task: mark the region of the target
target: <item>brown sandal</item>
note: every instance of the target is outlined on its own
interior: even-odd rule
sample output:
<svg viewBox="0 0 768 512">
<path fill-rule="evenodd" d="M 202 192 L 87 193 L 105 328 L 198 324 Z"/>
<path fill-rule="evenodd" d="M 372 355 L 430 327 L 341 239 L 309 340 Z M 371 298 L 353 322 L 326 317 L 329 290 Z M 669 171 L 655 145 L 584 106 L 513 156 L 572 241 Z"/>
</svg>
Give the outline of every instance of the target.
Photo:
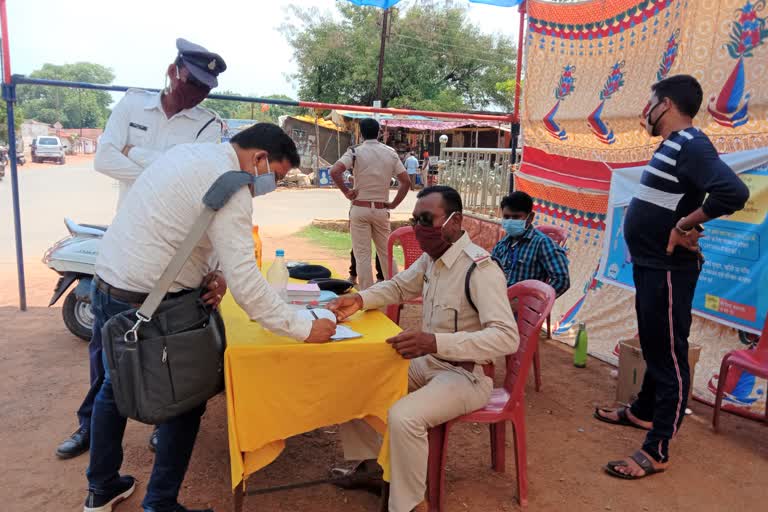
<svg viewBox="0 0 768 512">
<path fill-rule="evenodd" d="M 610 412 L 610 409 L 600 408 L 595 408 L 593 416 L 600 421 L 611 424 L 624 426 L 628 426 L 649 432 L 650 429 L 642 426 L 632 421 L 627 415 L 628 407 L 621 407 L 615 410 L 619 420 L 615 420 L 602 415 L 600 411 Z"/>
</svg>

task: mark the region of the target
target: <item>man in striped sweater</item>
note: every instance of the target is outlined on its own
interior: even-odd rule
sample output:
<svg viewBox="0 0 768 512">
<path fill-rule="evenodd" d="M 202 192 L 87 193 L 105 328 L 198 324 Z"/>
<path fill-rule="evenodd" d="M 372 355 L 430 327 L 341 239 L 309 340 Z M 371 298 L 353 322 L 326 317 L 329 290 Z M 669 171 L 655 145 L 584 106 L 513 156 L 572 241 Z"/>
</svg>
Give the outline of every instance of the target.
<svg viewBox="0 0 768 512">
<path fill-rule="evenodd" d="M 641 183 L 627 210 L 624 227 L 625 238 L 633 261 L 633 274 L 636 292 L 636 309 L 640 342 L 647 368 L 638 399 L 627 408 L 595 410 L 595 416 L 599 420 L 648 430 L 641 450 L 623 460 L 608 463 L 604 469 L 613 476 L 628 479 L 642 478 L 666 469 L 669 463 L 669 442 L 679 429 L 684 416 L 690 384 L 688 349 L 692 302 L 703 259 L 698 243 L 703 234 L 702 224 L 712 219 L 731 214 L 743 208 L 749 196 L 748 188 L 719 157 L 717 151 L 704 133 L 691 125 L 703 99 L 702 87 L 693 76 L 675 75 L 654 84 L 650 100 L 643 113 L 647 130 L 651 136 L 660 136 L 664 139 L 642 172 Z"/>
</svg>

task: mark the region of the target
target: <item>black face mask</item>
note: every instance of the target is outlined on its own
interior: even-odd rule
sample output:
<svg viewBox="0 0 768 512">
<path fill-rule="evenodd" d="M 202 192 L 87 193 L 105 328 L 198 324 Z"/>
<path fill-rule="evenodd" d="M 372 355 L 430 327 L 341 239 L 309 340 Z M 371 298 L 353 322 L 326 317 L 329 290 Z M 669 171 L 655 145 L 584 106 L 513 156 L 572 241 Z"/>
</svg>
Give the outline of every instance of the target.
<svg viewBox="0 0 768 512">
<path fill-rule="evenodd" d="M 661 119 L 668 111 L 667 109 L 659 115 L 655 122 L 651 122 L 651 115 L 656 108 L 663 103 L 660 101 L 649 110 L 646 116 L 646 129 L 650 134 L 651 136 L 655 137 L 660 135 L 658 127 L 658 124 Z"/>
</svg>

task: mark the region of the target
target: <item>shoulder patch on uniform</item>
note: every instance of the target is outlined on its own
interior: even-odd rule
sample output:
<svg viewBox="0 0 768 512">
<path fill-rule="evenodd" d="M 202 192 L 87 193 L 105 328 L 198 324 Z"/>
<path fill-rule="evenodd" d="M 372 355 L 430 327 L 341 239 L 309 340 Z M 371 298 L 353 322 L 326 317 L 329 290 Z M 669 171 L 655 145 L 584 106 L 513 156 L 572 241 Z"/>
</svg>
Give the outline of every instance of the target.
<svg viewBox="0 0 768 512">
<path fill-rule="evenodd" d="M 464 252 L 468 255 L 477 266 L 481 268 L 489 264 L 492 260 L 491 255 L 484 249 L 474 244 L 469 244 L 464 248 Z"/>
</svg>

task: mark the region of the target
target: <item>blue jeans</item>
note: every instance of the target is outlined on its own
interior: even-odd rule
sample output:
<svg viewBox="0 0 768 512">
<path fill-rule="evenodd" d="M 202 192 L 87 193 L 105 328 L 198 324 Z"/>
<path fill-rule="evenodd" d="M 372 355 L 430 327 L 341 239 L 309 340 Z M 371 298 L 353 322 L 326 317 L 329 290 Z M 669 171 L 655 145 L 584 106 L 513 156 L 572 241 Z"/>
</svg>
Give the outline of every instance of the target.
<svg viewBox="0 0 768 512">
<path fill-rule="evenodd" d="M 158 444 L 154 466 L 142 506 L 146 512 L 169 512 L 176 510 L 178 493 L 189 463 L 200 424 L 200 419 L 205 411 L 205 403 L 159 426 Z M 117 483 L 123 458 L 122 441 L 127 420 L 118 411 L 105 357 L 103 361 L 104 378 L 100 389 L 96 395 L 91 418 L 90 463 L 86 473 L 90 490 L 98 494 L 110 494 Z M 121 302 L 96 289 L 93 294 L 95 325 L 103 325 L 112 316 L 134 307 L 129 304 Z"/>
<path fill-rule="evenodd" d="M 105 294 L 101 292 L 98 301 L 95 295 L 96 289 L 94 280 L 91 280 L 91 305 L 94 316 L 94 321 L 91 340 L 88 347 L 89 351 L 90 387 L 82 403 L 77 412 L 80 428 L 90 429 L 92 409 L 96 395 L 100 389 L 104 379 L 104 366 L 102 362 L 102 350 L 101 329 L 105 320 Z M 109 297 L 108 306 L 110 313 L 106 318 L 132 307 Z M 101 314 L 96 314 L 99 309 Z"/>
</svg>

